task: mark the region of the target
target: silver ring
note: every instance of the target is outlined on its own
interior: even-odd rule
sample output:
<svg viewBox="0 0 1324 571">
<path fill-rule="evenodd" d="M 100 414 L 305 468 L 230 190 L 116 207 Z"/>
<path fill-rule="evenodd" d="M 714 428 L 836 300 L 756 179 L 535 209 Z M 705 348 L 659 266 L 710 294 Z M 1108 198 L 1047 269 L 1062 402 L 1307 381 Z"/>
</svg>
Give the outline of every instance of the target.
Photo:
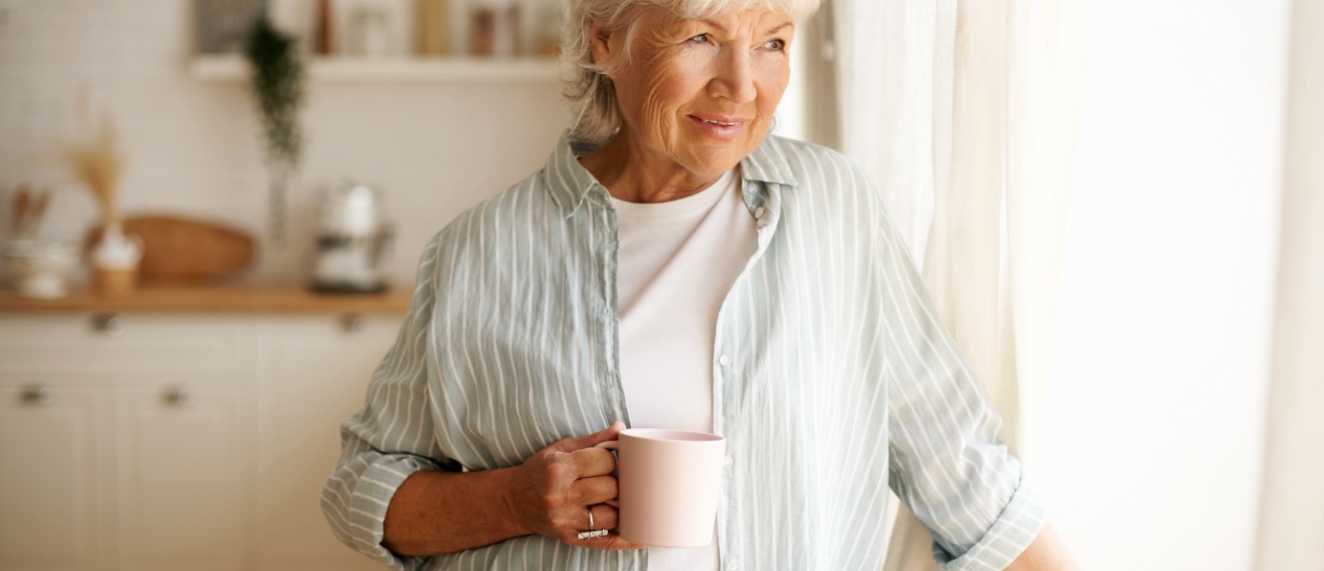
<svg viewBox="0 0 1324 571">
<path fill-rule="evenodd" d="M 609 531 L 605 529 L 601 530 L 595 530 L 595 524 L 592 512 L 592 506 L 588 506 L 587 508 L 589 523 L 589 530 L 577 534 L 577 536 L 580 540 L 608 536 Z"/>
</svg>

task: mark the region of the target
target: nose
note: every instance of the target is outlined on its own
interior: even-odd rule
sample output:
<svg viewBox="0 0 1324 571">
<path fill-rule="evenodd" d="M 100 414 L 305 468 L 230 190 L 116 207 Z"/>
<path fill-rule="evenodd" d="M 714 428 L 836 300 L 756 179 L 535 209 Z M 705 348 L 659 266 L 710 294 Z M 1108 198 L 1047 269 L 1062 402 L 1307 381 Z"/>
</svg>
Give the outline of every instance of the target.
<svg viewBox="0 0 1324 571">
<path fill-rule="evenodd" d="M 710 88 L 714 96 L 727 99 L 734 103 L 742 104 L 753 101 L 757 95 L 751 59 L 749 51 L 736 49 L 727 49 L 720 60 L 714 77 L 710 84 Z"/>
</svg>

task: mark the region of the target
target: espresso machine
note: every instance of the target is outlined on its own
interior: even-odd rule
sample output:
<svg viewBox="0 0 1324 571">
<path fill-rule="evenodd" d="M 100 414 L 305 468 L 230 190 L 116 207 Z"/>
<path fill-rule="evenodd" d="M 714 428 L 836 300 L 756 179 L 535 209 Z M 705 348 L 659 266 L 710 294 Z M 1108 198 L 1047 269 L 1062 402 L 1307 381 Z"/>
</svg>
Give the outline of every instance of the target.
<svg viewBox="0 0 1324 571">
<path fill-rule="evenodd" d="M 317 211 L 317 234 L 312 275 L 310 286 L 314 291 L 344 293 L 371 293 L 383 291 L 387 286 L 382 266 L 393 242 L 394 228 L 385 218 L 382 192 L 370 186 L 352 181 L 344 181 L 321 189 Z"/>
</svg>

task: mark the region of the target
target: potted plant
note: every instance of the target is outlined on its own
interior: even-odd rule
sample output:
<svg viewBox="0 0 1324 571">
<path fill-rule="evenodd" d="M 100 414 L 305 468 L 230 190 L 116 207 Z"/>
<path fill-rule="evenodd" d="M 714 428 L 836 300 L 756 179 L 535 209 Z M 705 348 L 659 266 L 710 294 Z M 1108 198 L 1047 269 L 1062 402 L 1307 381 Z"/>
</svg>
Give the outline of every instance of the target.
<svg viewBox="0 0 1324 571">
<path fill-rule="evenodd" d="M 127 164 L 126 156 L 119 150 L 114 125 L 109 117 L 103 117 L 95 133 L 87 139 L 66 143 L 61 147 L 61 155 L 76 180 L 89 191 L 97 203 L 101 212 L 102 234 L 91 253 L 93 283 L 101 293 L 108 295 L 122 295 L 131 292 L 137 285 L 138 266 L 143 252 L 142 243 L 133 236 L 127 236 L 124 232 L 118 206 L 118 198 L 122 176 Z"/>
<path fill-rule="evenodd" d="M 282 249 L 285 243 L 285 198 L 287 187 L 297 171 L 302 155 L 304 141 L 298 119 L 305 97 L 305 69 L 297 51 L 297 39 L 277 29 L 263 11 L 256 20 L 245 46 L 245 54 L 251 68 L 251 84 L 254 101 L 260 116 L 265 147 L 265 160 L 269 176 L 269 236 L 271 244 Z"/>
</svg>

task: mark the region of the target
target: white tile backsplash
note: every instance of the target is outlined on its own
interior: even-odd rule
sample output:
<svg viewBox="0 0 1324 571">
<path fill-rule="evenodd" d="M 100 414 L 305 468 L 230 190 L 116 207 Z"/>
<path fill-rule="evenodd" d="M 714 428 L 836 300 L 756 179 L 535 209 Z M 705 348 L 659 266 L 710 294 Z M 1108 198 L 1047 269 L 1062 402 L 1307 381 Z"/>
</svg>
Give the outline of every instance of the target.
<svg viewBox="0 0 1324 571">
<path fill-rule="evenodd" d="M 9 232 L 8 194 L 20 183 L 53 184 L 61 190 L 48 212 L 41 237 L 76 241 L 95 220 L 94 204 L 69 178 L 54 157 L 55 143 L 76 133 L 79 90 L 89 91 L 94 110 L 113 114 L 129 161 L 122 192 L 124 212 L 170 212 L 216 219 L 243 228 L 262 239 L 266 226 L 266 180 L 257 125 L 244 82 L 199 82 L 186 72 L 192 49 L 192 2 L 185 0 L 0 0 L 0 192 L 6 199 L 0 209 L 0 237 Z M 290 246 L 283 251 L 263 250 L 256 277 L 298 276 L 311 236 L 312 197 L 315 187 L 347 176 L 378 185 L 387 195 L 387 206 L 397 226 L 397 245 L 387 271 L 397 280 L 411 280 L 424 242 L 458 213 L 539 169 L 566 122 L 556 85 L 548 82 L 512 83 L 312 81 L 303 123 L 308 142 L 302 174 L 290 195 Z"/>
</svg>

